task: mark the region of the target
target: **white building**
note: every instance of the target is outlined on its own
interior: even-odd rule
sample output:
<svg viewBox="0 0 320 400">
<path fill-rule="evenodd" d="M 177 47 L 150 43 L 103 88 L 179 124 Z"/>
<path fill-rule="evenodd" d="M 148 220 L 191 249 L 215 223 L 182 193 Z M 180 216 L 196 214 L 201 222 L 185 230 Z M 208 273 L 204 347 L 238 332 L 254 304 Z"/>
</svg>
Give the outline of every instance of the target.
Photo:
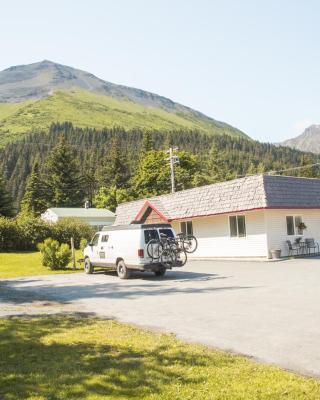
<svg viewBox="0 0 320 400">
<path fill-rule="evenodd" d="M 42 219 L 49 222 L 56 222 L 64 218 L 75 218 L 87 223 L 92 226 L 97 230 L 101 229 L 104 225 L 112 225 L 115 220 L 115 214 L 109 210 L 105 209 L 89 208 L 48 208 L 41 216 Z"/>
<path fill-rule="evenodd" d="M 198 249 L 192 256 L 196 258 L 223 257 L 270 257 L 270 250 L 281 249 L 282 255 L 288 255 L 287 239 L 294 243 L 296 238 L 311 238 L 320 243 L 320 179 L 316 179 L 280 176 L 256 175 L 233 180 L 146 199 L 121 204 L 117 207 L 115 224 L 170 222 L 176 231 L 192 233 L 198 238 Z M 302 221 L 308 229 L 302 230 L 298 227 Z"/>
</svg>

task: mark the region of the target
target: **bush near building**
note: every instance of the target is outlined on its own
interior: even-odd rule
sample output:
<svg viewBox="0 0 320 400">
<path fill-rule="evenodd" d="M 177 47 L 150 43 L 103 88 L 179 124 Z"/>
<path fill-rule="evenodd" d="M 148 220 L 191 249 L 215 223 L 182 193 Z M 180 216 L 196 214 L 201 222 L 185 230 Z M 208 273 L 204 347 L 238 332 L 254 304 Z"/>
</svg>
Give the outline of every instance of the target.
<svg viewBox="0 0 320 400">
<path fill-rule="evenodd" d="M 42 242 L 49 237 L 57 241 L 61 244 L 70 242 L 71 237 L 73 237 L 76 249 L 80 247 L 80 242 L 82 238 L 89 240 L 92 236 L 94 232 L 91 226 L 81 221 L 70 218 L 59 221 L 56 223 L 48 223 L 38 218 L 25 216 L 21 216 L 15 219 L 0 217 L 0 251 L 15 251 L 36 250 L 37 244 Z"/>
</svg>

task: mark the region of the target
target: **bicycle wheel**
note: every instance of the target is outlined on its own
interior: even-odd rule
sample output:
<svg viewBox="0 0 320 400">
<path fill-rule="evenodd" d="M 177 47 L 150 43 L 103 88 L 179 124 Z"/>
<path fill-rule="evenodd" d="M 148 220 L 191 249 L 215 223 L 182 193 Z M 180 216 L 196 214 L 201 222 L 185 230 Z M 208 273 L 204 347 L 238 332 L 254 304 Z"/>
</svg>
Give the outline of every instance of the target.
<svg viewBox="0 0 320 400">
<path fill-rule="evenodd" d="M 171 269 L 174 262 L 173 253 L 170 249 L 164 249 L 161 254 L 160 259 L 161 264 L 166 268 L 170 268 Z"/>
<path fill-rule="evenodd" d="M 154 239 L 150 240 L 147 246 L 147 253 L 149 257 L 153 260 L 159 260 L 160 256 L 162 252 L 162 247 L 163 247 L 162 243 L 158 240 L 157 239 Z"/>
<path fill-rule="evenodd" d="M 189 235 L 183 238 L 183 246 L 184 250 L 188 253 L 194 253 L 196 250 L 198 246 L 198 244 L 197 240 L 194 236 L 190 235 Z"/>
<path fill-rule="evenodd" d="M 175 265 L 178 267 L 181 267 L 185 265 L 187 261 L 187 252 L 182 248 L 180 248 L 176 253 Z"/>
</svg>

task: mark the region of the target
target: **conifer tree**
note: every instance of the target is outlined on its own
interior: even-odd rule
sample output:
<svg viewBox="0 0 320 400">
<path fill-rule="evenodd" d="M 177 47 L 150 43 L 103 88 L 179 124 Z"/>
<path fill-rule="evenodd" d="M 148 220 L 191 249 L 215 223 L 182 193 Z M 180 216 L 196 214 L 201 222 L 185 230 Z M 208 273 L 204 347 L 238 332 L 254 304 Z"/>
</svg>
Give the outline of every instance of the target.
<svg viewBox="0 0 320 400">
<path fill-rule="evenodd" d="M 150 131 L 146 130 L 143 133 L 142 141 L 141 144 L 141 148 L 142 154 L 143 154 L 154 149 L 154 146 L 152 138 Z"/>
<path fill-rule="evenodd" d="M 31 173 L 27 180 L 25 192 L 21 204 L 21 211 L 26 214 L 29 214 L 33 216 L 39 216 L 47 207 L 47 200 L 46 187 L 40 175 L 39 168 L 39 164 L 36 162 L 34 165 Z"/>
<path fill-rule="evenodd" d="M 0 216 L 9 217 L 13 217 L 14 215 L 13 201 L 9 193 L 6 188 L 5 183 L 2 177 L 0 175 Z"/>
<path fill-rule="evenodd" d="M 257 173 L 259 173 L 260 174 L 265 172 L 266 170 L 266 168 L 263 162 L 259 162 L 258 166 L 257 167 Z"/>
<path fill-rule="evenodd" d="M 206 168 L 208 176 L 208 180 L 210 183 L 214 183 L 224 181 L 231 178 L 228 175 L 229 173 L 222 158 L 219 153 L 218 148 L 214 145 L 213 145 L 210 150 L 207 162 L 207 164 Z"/>
<path fill-rule="evenodd" d="M 112 140 L 110 147 L 110 150 L 101 167 L 98 172 L 98 179 L 100 186 L 109 187 L 114 186 L 117 188 L 126 188 L 129 174 L 127 165 L 121 149 L 121 144 L 119 138 L 115 135 Z"/>
<path fill-rule="evenodd" d="M 307 166 L 308 164 L 308 167 L 302 168 L 299 171 L 298 169 L 299 176 L 308 177 L 315 177 L 316 175 L 316 167 L 312 166 L 309 166 L 315 163 L 314 158 L 310 155 L 303 154 L 301 159 L 300 166 Z"/>
<path fill-rule="evenodd" d="M 251 161 L 247 170 L 246 175 L 253 175 L 257 173 L 257 169 L 254 163 Z"/>
<path fill-rule="evenodd" d="M 79 166 L 72 149 L 66 142 L 65 137 L 61 135 L 58 142 L 49 155 L 45 164 L 45 175 L 46 185 L 48 189 L 48 201 L 49 205 L 67 207 L 72 207 L 81 205 L 84 197 L 83 186 L 83 180 L 80 171 Z"/>
</svg>

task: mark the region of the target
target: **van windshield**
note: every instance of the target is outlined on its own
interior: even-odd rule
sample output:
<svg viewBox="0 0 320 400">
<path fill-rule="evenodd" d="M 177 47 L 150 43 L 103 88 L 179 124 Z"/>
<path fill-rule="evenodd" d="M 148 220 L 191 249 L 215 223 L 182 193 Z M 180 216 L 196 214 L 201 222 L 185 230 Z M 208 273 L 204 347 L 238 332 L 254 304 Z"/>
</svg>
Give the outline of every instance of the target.
<svg viewBox="0 0 320 400">
<path fill-rule="evenodd" d="M 174 238 L 174 235 L 172 230 L 170 229 L 159 229 L 160 234 L 163 234 L 170 238 Z"/>
<path fill-rule="evenodd" d="M 158 230 L 152 229 L 148 229 L 144 231 L 144 234 L 145 244 L 147 244 L 153 239 L 159 240 L 159 235 L 157 231 Z"/>
</svg>

